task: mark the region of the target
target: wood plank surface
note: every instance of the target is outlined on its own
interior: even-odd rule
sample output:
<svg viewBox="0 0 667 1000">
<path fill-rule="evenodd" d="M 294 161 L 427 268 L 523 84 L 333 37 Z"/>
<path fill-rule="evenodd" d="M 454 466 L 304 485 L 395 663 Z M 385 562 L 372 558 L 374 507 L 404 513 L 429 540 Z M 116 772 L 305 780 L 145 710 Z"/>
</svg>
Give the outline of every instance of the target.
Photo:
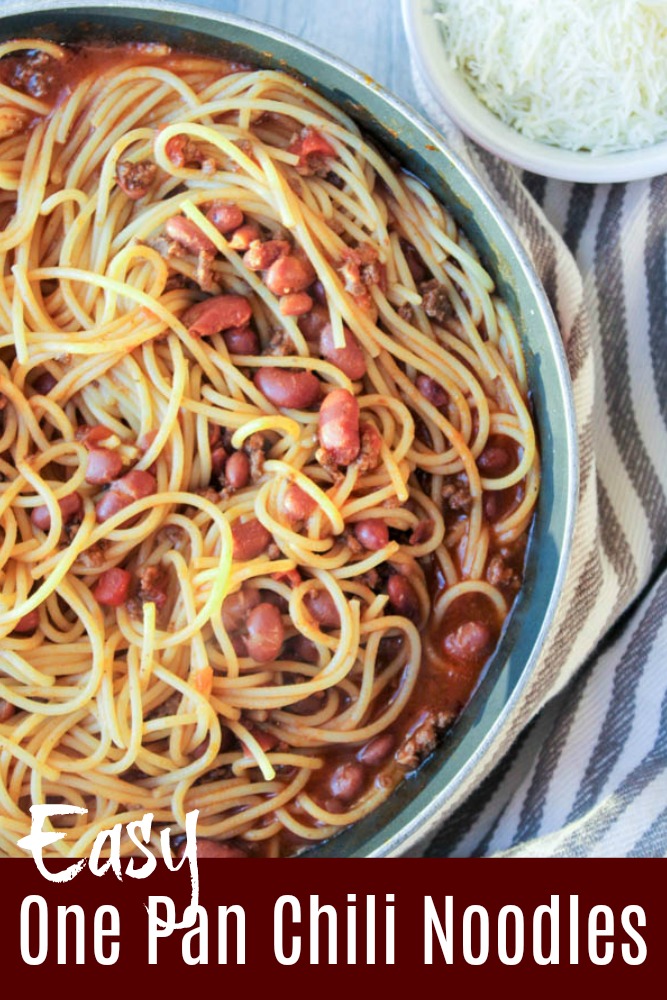
<svg viewBox="0 0 667 1000">
<path fill-rule="evenodd" d="M 401 19 L 400 0 L 197 0 L 201 6 L 251 19 L 279 28 L 334 54 L 361 70 L 413 105 L 418 106 L 411 78 L 409 56 Z"/>
</svg>

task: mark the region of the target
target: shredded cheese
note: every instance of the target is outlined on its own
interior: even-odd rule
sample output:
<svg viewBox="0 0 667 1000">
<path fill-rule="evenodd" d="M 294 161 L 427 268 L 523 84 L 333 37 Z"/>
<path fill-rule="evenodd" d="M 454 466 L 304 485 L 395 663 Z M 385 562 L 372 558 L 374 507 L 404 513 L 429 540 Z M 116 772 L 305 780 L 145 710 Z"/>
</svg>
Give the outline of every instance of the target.
<svg viewBox="0 0 667 1000">
<path fill-rule="evenodd" d="M 566 148 L 599 154 L 643 147 L 667 137 L 667 0 L 449 0 L 435 0 L 434 15 L 440 23 L 447 58 L 491 111 L 529 138 Z"/>
</svg>

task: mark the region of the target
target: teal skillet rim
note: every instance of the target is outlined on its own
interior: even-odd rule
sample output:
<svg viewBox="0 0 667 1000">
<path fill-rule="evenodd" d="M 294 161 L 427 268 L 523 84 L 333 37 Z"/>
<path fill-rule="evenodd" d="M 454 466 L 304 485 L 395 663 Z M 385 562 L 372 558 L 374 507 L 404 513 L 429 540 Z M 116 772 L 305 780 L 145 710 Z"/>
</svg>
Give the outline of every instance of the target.
<svg viewBox="0 0 667 1000">
<path fill-rule="evenodd" d="M 283 32 L 252 21 L 190 5 L 174 3 L 82 3 L 60 11 L 51 3 L 6 2 L 0 19 L 0 37 L 40 36 L 57 41 L 163 41 L 179 47 L 224 55 L 232 51 L 254 65 L 291 71 L 348 112 L 368 135 L 381 142 L 408 169 L 425 182 L 454 215 L 476 247 L 515 318 L 525 354 L 542 460 L 542 485 L 528 551 L 524 583 L 495 652 L 469 702 L 435 753 L 413 774 L 407 777 L 372 814 L 306 853 L 305 857 L 391 857 L 413 850 L 428 837 L 489 769 L 499 737 L 536 666 L 561 595 L 570 553 L 578 492 L 578 453 L 574 405 L 564 349 L 549 303 L 526 253 L 497 205 L 468 167 L 448 147 L 444 138 L 411 108 L 366 75 L 325 52 Z"/>
</svg>

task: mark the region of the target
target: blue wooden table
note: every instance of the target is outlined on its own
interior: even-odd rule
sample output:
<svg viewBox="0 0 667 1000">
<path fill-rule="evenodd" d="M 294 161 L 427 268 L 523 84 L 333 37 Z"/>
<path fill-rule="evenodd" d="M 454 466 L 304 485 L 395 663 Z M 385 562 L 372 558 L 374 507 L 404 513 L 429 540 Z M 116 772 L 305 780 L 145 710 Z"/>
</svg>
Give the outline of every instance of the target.
<svg viewBox="0 0 667 1000">
<path fill-rule="evenodd" d="M 406 40 L 402 24 L 399 0 L 195 0 L 203 7 L 252 19 L 281 29 L 336 55 L 372 77 L 409 103 L 418 106 L 410 72 L 410 63 Z"/>
</svg>

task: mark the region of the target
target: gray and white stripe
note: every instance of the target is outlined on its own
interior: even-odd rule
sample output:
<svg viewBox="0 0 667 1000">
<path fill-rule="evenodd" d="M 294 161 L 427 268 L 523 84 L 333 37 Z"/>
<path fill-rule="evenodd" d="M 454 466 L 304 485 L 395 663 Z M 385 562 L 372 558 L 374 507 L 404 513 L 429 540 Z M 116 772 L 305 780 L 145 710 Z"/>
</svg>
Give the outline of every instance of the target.
<svg viewBox="0 0 667 1000">
<path fill-rule="evenodd" d="M 581 454 L 581 486 L 572 562 L 557 616 L 530 684 L 508 724 L 496 752 L 469 781 L 425 851 L 432 856 L 667 856 L 667 565 L 667 176 L 620 186 L 568 184 L 522 173 L 462 139 L 415 78 L 415 86 L 432 122 L 436 122 L 498 200 L 534 262 L 556 314 L 565 344 L 572 378 Z"/>
</svg>

